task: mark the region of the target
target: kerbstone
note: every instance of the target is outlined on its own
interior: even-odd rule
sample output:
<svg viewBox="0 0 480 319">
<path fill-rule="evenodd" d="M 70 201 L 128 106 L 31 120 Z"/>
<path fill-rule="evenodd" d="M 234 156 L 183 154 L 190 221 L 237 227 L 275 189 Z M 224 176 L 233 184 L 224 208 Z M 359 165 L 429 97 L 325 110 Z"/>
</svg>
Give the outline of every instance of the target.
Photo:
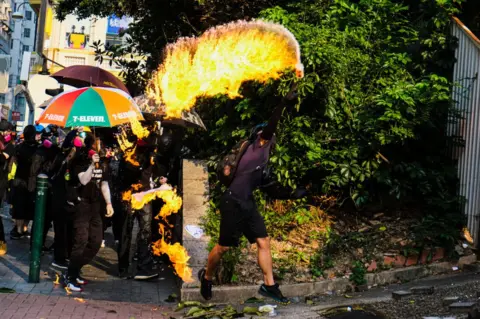
<svg viewBox="0 0 480 319">
<path fill-rule="evenodd" d="M 404 298 L 406 298 L 412 295 L 413 294 L 409 291 L 396 291 L 392 293 L 392 298 L 396 300 L 400 300 Z"/>
<path fill-rule="evenodd" d="M 456 313 L 467 313 L 474 309 L 476 305 L 476 303 L 474 302 L 456 302 L 458 303 L 454 303 L 449 306 L 450 311 Z"/>
<path fill-rule="evenodd" d="M 415 295 L 430 295 L 434 293 L 434 287 L 432 286 L 420 286 L 416 287 L 413 287 L 409 290 Z"/>
</svg>

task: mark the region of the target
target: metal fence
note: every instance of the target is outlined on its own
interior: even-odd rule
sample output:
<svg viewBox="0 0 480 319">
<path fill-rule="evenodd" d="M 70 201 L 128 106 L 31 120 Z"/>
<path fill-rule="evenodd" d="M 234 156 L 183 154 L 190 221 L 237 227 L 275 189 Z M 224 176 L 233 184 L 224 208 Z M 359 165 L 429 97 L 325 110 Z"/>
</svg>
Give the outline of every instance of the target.
<svg viewBox="0 0 480 319">
<path fill-rule="evenodd" d="M 453 89 L 453 97 L 456 107 L 456 112 L 450 116 L 446 133 L 451 137 L 452 142 L 451 154 L 457 161 L 457 165 L 459 181 L 459 195 L 465 198 L 465 203 L 463 208 L 468 220 L 468 227 L 478 246 L 479 242 L 480 192 L 480 82 L 478 78 L 480 71 L 480 40 L 472 34 L 459 19 L 454 18 L 454 22 L 452 26 L 452 33 L 458 40 L 458 47 L 455 54 L 457 61 L 454 67 L 454 77 L 455 85 Z"/>
</svg>

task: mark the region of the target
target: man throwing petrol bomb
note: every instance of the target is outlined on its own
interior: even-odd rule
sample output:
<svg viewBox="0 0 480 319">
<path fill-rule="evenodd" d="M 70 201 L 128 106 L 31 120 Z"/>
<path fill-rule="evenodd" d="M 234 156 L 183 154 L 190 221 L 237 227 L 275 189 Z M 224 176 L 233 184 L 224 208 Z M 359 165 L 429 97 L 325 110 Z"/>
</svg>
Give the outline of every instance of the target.
<svg viewBox="0 0 480 319">
<path fill-rule="evenodd" d="M 102 243 L 103 231 L 101 211 L 101 205 L 106 203 L 106 216 L 109 217 L 113 216 L 114 212 L 111 201 L 110 189 L 108 183 L 108 172 L 104 166 L 99 165 L 100 157 L 92 148 L 94 141 L 92 134 L 87 134 L 84 141 L 84 145 L 76 155 L 72 163 L 73 173 L 70 178 L 71 186 L 68 191 L 75 194 L 68 194 L 68 201 L 74 200 L 75 209 L 73 220 L 73 245 L 70 258 L 70 261 L 65 279 L 65 285 L 72 291 L 78 292 L 82 291 L 82 286 L 87 283 L 80 275 L 81 268 L 92 260 L 98 252 Z M 102 201 L 101 195 L 103 195 L 105 202 Z"/>
<path fill-rule="evenodd" d="M 219 208 L 221 216 L 219 241 L 209 254 L 207 267 L 199 272 L 199 279 L 201 283 L 201 294 L 207 300 L 212 299 L 212 281 L 215 270 L 224 254 L 232 247 L 238 247 L 240 236 L 245 235 L 251 244 L 256 243 L 258 250 L 258 262 L 264 276 L 264 282 L 258 292 L 281 303 L 288 303 L 288 299 L 284 297 L 273 277 L 272 260 L 270 244 L 264 220 L 257 210 L 253 194 L 254 190 L 262 184 L 263 174 L 268 163 L 271 149 L 274 144 L 276 127 L 287 104 L 286 102 L 295 99 L 296 84 L 283 99 L 281 104 L 277 106 L 267 125 L 259 125 L 253 130 L 249 140 L 242 144 L 243 150 L 239 159 L 236 171 L 232 172 L 233 177 L 221 199 Z M 230 167 L 225 165 L 223 175 L 230 175 Z"/>
</svg>

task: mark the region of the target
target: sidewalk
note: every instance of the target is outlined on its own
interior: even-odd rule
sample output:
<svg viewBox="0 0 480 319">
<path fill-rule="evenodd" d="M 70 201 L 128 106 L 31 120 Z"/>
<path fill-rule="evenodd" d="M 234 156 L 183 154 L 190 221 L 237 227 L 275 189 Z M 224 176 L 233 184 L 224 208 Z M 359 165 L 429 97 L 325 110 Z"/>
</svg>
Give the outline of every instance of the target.
<svg viewBox="0 0 480 319">
<path fill-rule="evenodd" d="M 176 279 L 171 269 L 162 265 L 159 279 L 148 281 L 121 280 L 117 276 L 117 255 L 114 249 L 114 240 L 110 228 L 105 235 L 106 247 L 101 249 L 99 253 L 92 263 L 84 268 L 82 275 L 90 281 L 83 293 L 74 293 L 70 296 L 94 300 L 101 300 L 159 305 L 164 304 L 164 300 L 172 293 L 179 293 Z M 8 214 L 0 214 L 3 221 L 7 237 L 8 253 L 0 259 L 0 287 L 11 288 L 17 293 L 38 294 L 55 297 L 68 296 L 62 285 L 55 285 L 54 281 L 61 272 L 50 265 L 53 257 L 51 253 L 46 253 L 41 259 L 41 278 L 40 283 L 34 284 L 28 283 L 29 261 L 29 238 L 13 241 L 9 237 L 9 233 L 13 226 L 11 219 Z M 53 232 L 48 232 L 47 245 L 53 241 Z M 2 314 L 0 318 L 4 318 Z"/>
<path fill-rule="evenodd" d="M 137 303 L 114 302 L 91 300 L 74 299 L 73 297 L 66 297 L 26 294 L 0 294 L 0 307 L 1 311 L 0 318 L 5 319 L 77 319 L 84 318 L 93 319 L 102 318 L 107 319 L 114 318 L 137 319 L 169 318 L 167 313 L 168 309 L 164 307 L 159 307 L 154 305 Z"/>
</svg>

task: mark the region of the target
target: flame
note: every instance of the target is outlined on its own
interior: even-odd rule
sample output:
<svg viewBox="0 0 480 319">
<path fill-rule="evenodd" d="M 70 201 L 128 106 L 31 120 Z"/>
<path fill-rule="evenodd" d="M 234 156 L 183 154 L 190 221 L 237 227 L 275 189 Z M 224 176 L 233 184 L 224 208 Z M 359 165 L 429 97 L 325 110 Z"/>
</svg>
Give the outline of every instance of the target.
<svg viewBox="0 0 480 319">
<path fill-rule="evenodd" d="M 469 242 L 471 244 L 475 243 L 474 242 L 474 240 L 471 235 L 467 227 L 464 227 L 463 230 L 463 236 L 467 242 Z"/>
<path fill-rule="evenodd" d="M 122 193 L 122 200 L 125 201 L 129 201 L 131 200 L 132 190 L 127 190 L 129 191 L 124 191 L 126 192 Z"/>
<path fill-rule="evenodd" d="M 60 283 L 59 278 L 60 280 L 60 277 L 56 272 L 55 276 L 56 274 L 56 278 L 54 282 L 52 283 L 55 285 L 59 285 Z"/>
<path fill-rule="evenodd" d="M 151 134 L 150 133 L 147 129 L 142 126 L 139 120 L 135 117 L 136 118 L 133 117 L 129 118 L 131 125 L 132 132 L 140 139 L 142 139 L 147 137 Z"/>
<path fill-rule="evenodd" d="M 66 291 L 67 295 L 71 295 L 72 294 L 71 290 L 67 287 L 64 287 L 65 291 Z"/>
<path fill-rule="evenodd" d="M 141 189 L 143 187 L 142 184 L 138 183 L 139 184 L 135 184 L 131 185 L 132 190 L 137 191 Z"/>
<path fill-rule="evenodd" d="M 160 224 L 159 232 L 162 236 L 162 238 L 153 244 L 152 248 L 155 255 L 167 254 L 178 276 L 185 282 L 193 282 L 192 275 L 192 269 L 187 265 L 190 258 L 187 251 L 181 244 L 177 243 L 172 245 L 165 242 L 165 230 L 164 225 Z M 163 200 L 164 204 L 155 219 L 163 218 L 165 221 L 167 216 L 178 212 L 182 205 L 182 200 L 180 196 L 178 196 L 175 190 L 166 190 L 154 189 L 149 191 L 133 194 L 130 193 L 131 203 L 132 209 L 137 210 L 142 209 L 146 204 L 155 199 L 159 198 Z"/>
<path fill-rule="evenodd" d="M 165 242 L 163 238 L 154 243 L 152 247 L 154 254 L 158 256 L 162 254 L 168 254 L 169 258 L 172 263 L 176 273 L 183 281 L 188 283 L 193 282 L 192 275 L 192 269 L 188 266 L 188 262 L 190 258 L 186 250 L 183 246 L 178 243 L 172 245 Z"/>
<path fill-rule="evenodd" d="M 124 152 L 125 160 L 135 166 L 139 166 L 140 164 L 133 158 L 135 154 L 136 147 L 132 142 L 128 141 L 127 134 L 124 130 L 121 133 L 117 135 L 117 139 L 120 149 Z"/>
<path fill-rule="evenodd" d="M 86 303 L 86 302 L 83 298 L 79 298 L 77 297 L 75 298 L 74 299 L 74 300 L 79 302 L 82 303 Z"/>
<path fill-rule="evenodd" d="M 181 116 L 182 112 L 190 110 L 194 105 L 199 96 L 214 96 L 218 94 L 226 94 L 231 98 L 240 97 L 239 90 L 243 82 L 254 80 L 264 83 L 270 79 L 277 79 L 285 69 L 294 68 L 298 77 L 303 77 L 303 66 L 301 62 L 299 44 L 291 32 L 281 25 L 262 21 L 238 21 L 208 29 L 200 38 L 181 38 L 175 43 L 168 45 L 165 50 L 165 59 L 148 84 L 146 92 L 149 98 L 154 99 L 156 103 L 165 104 L 166 114 L 168 118 Z"/>
<path fill-rule="evenodd" d="M 148 203 L 153 200 L 157 198 L 161 199 L 165 202 L 156 218 L 161 216 L 164 220 L 168 216 L 179 211 L 182 205 L 182 200 L 180 196 L 178 196 L 175 190 L 164 190 L 154 189 L 149 191 L 140 193 L 133 194 L 131 197 L 131 203 L 132 209 L 137 210 L 141 209 Z"/>
</svg>

